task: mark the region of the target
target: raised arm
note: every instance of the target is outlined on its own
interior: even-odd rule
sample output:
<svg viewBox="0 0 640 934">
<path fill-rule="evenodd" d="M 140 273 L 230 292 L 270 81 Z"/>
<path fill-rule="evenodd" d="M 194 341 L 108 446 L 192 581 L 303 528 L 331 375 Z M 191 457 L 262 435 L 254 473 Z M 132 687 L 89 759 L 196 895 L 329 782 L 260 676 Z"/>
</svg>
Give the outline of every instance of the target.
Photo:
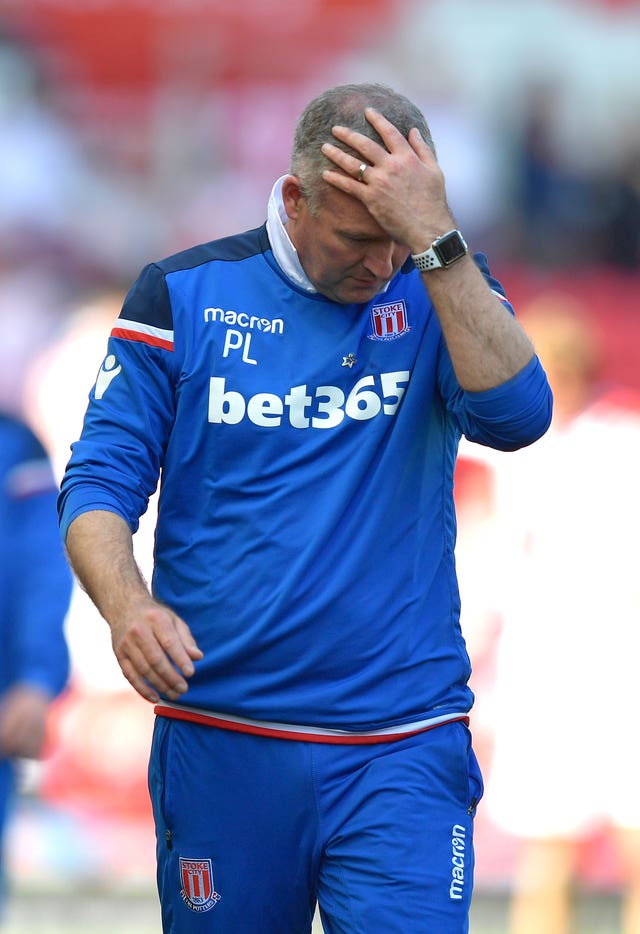
<svg viewBox="0 0 640 934">
<path fill-rule="evenodd" d="M 360 133 L 341 126 L 333 127 L 334 136 L 353 150 L 356 156 L 332 144 L 325 144 L 322 151 L 337 167 L 323 173 L 324 180 L 338 189 L 358 199 L 393 240 L 406 246 L 413 255 L 427 250 L 436 239 L 457 226 L 447 204 L 444 175 L 432 151 L 415 128 L 407 139 L 381 114 L 368 107 L 365 115 L 385 143 L 385 148 Z M 463 389 L 480 392 L 501 385 L 525 367 L 534 355 L 534 348 L 522 328 L 489 287 L 472 258 L 468 254 L 450 267 L 421 273 L 439 319 L 457 379 Z M 363 172 L 359 170 L 364 161 L 368 166 Z"/>
<path fill-rule="evenodd" d="M 193 662 L 201 658 L 202 654 L 185 622 L 151 595 L 134 558 L 131 532 L 125 521 L 112 511 L 92 510 L 81 514 L 69 526 L 66 541 L 68 555 L 77 578 L 110 626 L 114 652 L 125 677 L 142 697 L 157 703 L 160 693 L 174 701 L 188 689 L 187 680 L 194 672 Z"/>
</svg>

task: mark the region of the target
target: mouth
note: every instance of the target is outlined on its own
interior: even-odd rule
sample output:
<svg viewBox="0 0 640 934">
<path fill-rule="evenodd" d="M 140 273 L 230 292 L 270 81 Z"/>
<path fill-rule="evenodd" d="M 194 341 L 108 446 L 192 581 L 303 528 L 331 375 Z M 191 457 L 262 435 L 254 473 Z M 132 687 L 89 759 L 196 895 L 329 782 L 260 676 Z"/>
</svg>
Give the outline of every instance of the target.
<svg viewBox="0 0 640 934">
<path fill-rule="evenodd" d="M 352 280 L 357 287 L 369 289 L 374 288 L 379 288 L 383 286 L 384 282 L 377 278 L 366 277 L 366 278 L 353 276 Z"/>
</svg>

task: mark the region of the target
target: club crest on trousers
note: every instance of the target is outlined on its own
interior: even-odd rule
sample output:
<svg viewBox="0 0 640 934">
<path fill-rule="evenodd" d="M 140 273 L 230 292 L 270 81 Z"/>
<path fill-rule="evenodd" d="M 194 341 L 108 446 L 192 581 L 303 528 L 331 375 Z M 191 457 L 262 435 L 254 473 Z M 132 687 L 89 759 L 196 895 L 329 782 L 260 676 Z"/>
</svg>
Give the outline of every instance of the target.
<svg viewBox="0 0 640 934">
<path fill-rule="evenodd" d="M 181 888 L 180 893 L 185 904 L 192 910 L 196 912 L 202 912 L 210 910 L 220 900 L 221 895 L 215 891 L 214 884 L 212 860 L 208 858 L 204 859 L 191 859 L 180 856 L 179 865 Z"/>
</svg>

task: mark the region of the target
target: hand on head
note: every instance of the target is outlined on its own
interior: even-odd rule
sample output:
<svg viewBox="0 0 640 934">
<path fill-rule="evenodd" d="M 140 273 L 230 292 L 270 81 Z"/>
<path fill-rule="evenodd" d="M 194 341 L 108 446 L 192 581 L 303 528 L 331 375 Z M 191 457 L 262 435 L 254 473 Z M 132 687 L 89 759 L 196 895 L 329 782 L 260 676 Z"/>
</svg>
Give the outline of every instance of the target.
<svg viewBox="0 0 640 934">
<path fill-rule="evenodd" d="M 412 128 L 407 138 L 384 116 L 369 106 L 365 111 L 366 118 L 382 139 L 384 146 L 361 133 L 341 125 L 333 126 L 333 134 L 337 141 L 347 145 L 351 152 L 331 143 L 322 144 L 322 152 L 336 166 L 321 173 L 324 181 L 361 202 L 392 239 L 408 246 L 414 254 L 426 249 L 436 238 L 454 225 L 446 199 L 444 176 L 431 149 L 416 127 Z"/>
</svg>

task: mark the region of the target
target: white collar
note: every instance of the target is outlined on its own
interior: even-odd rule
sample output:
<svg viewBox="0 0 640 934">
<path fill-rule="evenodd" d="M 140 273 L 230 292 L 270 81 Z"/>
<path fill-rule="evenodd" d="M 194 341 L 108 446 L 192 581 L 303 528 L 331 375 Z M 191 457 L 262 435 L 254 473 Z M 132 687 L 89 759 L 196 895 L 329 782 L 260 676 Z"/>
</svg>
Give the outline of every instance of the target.
<svg viewBox="0 0 640 934">
<path fill-rule="evenodd" d="M 287 217 L 282 196 L 282 184 L 286 176 L 282 175 L 275 183 L 272 189 L 268 204 L 266 225 L 268 237 L 277 263 L 288 278 L 297 285 L 308 292 L 317 294 L 317 290 L 305 273 L 299 259 L 297 251 L 286 230 Z M 390 285 L 387 281 L 379 294 L 385 293 Z"/>
<path fill-rule="evenodd" d="M 267 231 L 269 239 L 275 258 L 283 272 L 297 285 L 311 293 L 317 293 L 316 289 L 306 275 L 301 264 L 296 250 L 286 230 L 287 215 L 284 206 L 282 195 L 282 183 L 286 176 L 282 176 L 275 182 L 269 199 L 267 215 Z"/>
</svg>

